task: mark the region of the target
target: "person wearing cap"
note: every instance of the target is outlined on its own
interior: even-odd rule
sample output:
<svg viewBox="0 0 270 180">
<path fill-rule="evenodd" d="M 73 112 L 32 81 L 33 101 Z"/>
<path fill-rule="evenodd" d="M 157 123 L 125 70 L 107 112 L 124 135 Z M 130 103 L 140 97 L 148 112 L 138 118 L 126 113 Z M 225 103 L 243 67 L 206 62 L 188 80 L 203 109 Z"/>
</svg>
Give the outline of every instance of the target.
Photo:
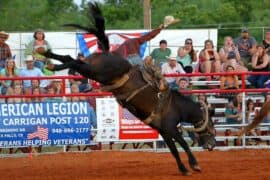
<svg viewBox="0 0 270 180">
<path fill-rule="evenodd" d="M 34 57 L 35 63 L 34 61 L 34 66 L 42 70 L 43 71 L 44 66 L 47 62 L 47 61 L 46 57 L 36 52 L 37 49 L 39 49 L 43 48 L 45 52 L 46 51 L 51 50 L 51 47 L 48 41 L 46 40 L 45 39 L 45 34 L 43 30 L 41 29 L 37 29 L 34 33 L 33 37 L 34 39 L 27 45 L 26 50 L 26 55 L 31 55 Z"/>
<path fill-rule="evenodd" d="M 185 72 L 182 67 L 178 62 L 177 64 L 176 57 L 178 55 L 174 54 L 170 54 L 172 55 L 165 57 L 167 58 L 167 62 L 162 65 L 161 69 L 161 73 L 164 74 L 174 74 L 176 73 L 185 74 Z M 165 79 L 169 85 L 169 88 L 173 89 L 177 89 L 177 83 L 176 85 L 177 79 L 177 77 L 165 77 Z"/>
<path fill-rule="evenodd" d="M 0 70 L 4 68 L 6 63 L 6 59 L 11 58 L 12 56 L 12 55 L 9 45 L 5 43 L 8 38 L 9 38 L 9 34 L 3 31 L 0 31 Z"/>
<path fill-rule="evenodd" d="M 159 43 L 159 48 L 155 48 L 151 53 L 150 55 L 154 60 L 155 65 L 161 67 L 163 63 L 165 63 L 167 59 L 165 58 L 171 54 L 171 49 L 167 47 L 167 41 L 163 39 Z"/>
<path fill-rule="evenodd" d="M 270 54 L 270 28 L 268 29 L 266 29 L 264 35 L 264 40 L 262 42 L 263 47 L 264 45 L 265 51 L 269 56 Z"/>
<path fill-rule="evenodd" d="M 256 52 L 256 42 L 255 38 L 250 36 L 249 31 L 245 26 L 241 31 L 241 37 L 234 39 L 234 43 L 236 47 L 237 47 L 240 54 L 241 59 L 244 63 L 246 67 L 251 63 L 251 59 L 252 55 Z"/>
<path fill-rule="evenodd" d="M 42 77 L 44 76 L 42 72 L 39 68 L 34 67 L 34 60 L 32 56 L 33 55 L 28 55 L 27 57 L 26 55 L 25 61 L 26 67 L 21 70 L 19 74 L 19 76 L 24 77 Z M 24 80 L 23 83 L 24 90 L 31 90 L 31 80 Z M 46 80 L 41 80 L 40 83 L 40 87 L 46 87 L 48 83 L 48 81 Z"/>
</svg>

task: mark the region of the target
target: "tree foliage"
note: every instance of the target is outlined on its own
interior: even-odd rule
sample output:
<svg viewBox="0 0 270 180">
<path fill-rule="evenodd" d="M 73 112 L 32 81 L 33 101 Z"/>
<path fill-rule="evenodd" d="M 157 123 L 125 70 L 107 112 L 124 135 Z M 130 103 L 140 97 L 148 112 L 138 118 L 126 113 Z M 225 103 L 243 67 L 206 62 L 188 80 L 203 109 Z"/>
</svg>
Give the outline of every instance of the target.
<svg viewBox="0 0 270 180">
<path fill-rule="evenodd" d="M 247 0 L 243 1 L 235 0 L 151 0 L 151 17 L 152 27 L 156 27 L 161 23 L 166 15 L 172 15 L 181 19 L 181 23 L 170 28 L 207 28 L 205 27 L 222 28 L 226 27 L 233 28 L 238 28 L 244 26 L 254 27 L 259 26 L 268 26 L 270 23 L 270 0 Z M 83 0 L 80 6 L 74 4 L 73 0 L 0 0 L 0 24 L 1 30 L 10 31 L 32 31 L 37 28 L 42 28 L 46 30 L 52 30 L 57 31 L 66 29 L 61 26 L 66 23 L 76 23 L 85 25 L 89 24 L 87 16 L 87 0 Z M 104 0 L 104 3 L 100 5 L 106 20 L 106 25 L 107 29 L 142 29 L 144 16 L 143 13 L 143 0 Z M 236 35 L 240 31 L 230 30 L 222 30 L 219 34 L 224 35 L 229 34 Z M 258 32 L 253 32 L 260 40 L 262 35 Z"/>
</svg>

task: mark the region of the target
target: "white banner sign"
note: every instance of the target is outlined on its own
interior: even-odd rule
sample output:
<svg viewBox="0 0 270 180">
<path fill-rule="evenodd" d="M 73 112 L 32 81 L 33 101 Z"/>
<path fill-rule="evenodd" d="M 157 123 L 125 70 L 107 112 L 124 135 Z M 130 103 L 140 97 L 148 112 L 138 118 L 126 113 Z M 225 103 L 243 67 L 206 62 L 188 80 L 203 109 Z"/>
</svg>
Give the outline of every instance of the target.
<svg viewBox="0 0 270 180">
<path fill-rule="evenodd" d="M 103 142 L 106 141 L 118 141 L 119 139 L 119 106 L 115 98 L 97 98 L 96 101 L 96 105 L 97 125 L 97 130 L 98 128 L 97 135 L 97 141 Z"/>
</svg>

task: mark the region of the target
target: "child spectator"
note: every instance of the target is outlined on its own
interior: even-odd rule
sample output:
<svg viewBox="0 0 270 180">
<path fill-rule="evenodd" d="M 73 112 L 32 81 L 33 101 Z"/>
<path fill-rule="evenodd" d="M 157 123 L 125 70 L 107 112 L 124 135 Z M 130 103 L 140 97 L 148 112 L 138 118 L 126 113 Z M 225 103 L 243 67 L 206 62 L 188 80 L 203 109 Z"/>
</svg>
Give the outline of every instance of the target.
<svg viewBox="0 0 270 180">
<path fill-rule="evenodd" d="M 204 49 L 200 52 L 199 57 L 199 68 L 200 72 L 204 73 L 219 72 L 221 71 L 221 66 L 219 54 L 214 50 L 214 45 L 212 40 L 206 40 L 204 44 Z M 207 80 L 211 80 L 211 76 L 209 76 L 208 75 Z M 219 77 L 216 77 L 216 79 L 219 79 Z"/>
<path fill-rule="evenodd" d="M 247 70 L 247 69 L 244 64 L 241 60 L 241 58 L 239 52 L 237 48 L 233 43 L 233 40 L 231 36 L 226 36 L 224 39 L 224 46 L 221 48 L 220 49 L 219 53 L 221 60 L 222 63 L 221 68 L 222 71 L 226 71 L 225 70 L 228 64 L 229 65 L 233 66 L 237 73 L 238 72 L 246 72 Z"/>
<path fill-rule="evenodd" d="M 4 68 L 6 63 L 6 59 L 11 58 L 12 56 L 11 51 L 9 45 L 4 42 L 8 39 L 9 35 L 9 34 L 3 31 L 0 31 L 0 70 Z"/>
<path fill-rule="evenodd" d="M 245 65 L 245 67 L 248 67 L 249 63 L 250 65 L 252 55 L 256 52 L 256 42 L 255 38 L 250 36 L 249 34 L 249 30 L 248 29 L 244 27 L 241 31 L 241 37 L 236 38 L 234 41 L 235 46 L 237 47 L 240 54 L 241 59 Z"/>
<path fill-rule="evenodd" d="M 27 46 L 26 51 L 26 55 L 33 55 L 35 62 L 34 61 L 34 66 L 38 68 L 42 71 L 44 67 L 44 63 L 45 65 L 47 58 L 42 55 L 36 52 L 35 50 L 39 48 L 43 48 L 45 50 L 43 51 L 51 50 L 51 47 L 49 43 L 45 39 L 45 34 L 43 30 L 41 29 L 37 29 L 34 33 L 33 38 L 34 36 L 34 40 L 30 42 Z"/>
<path fill-rule="evenodd" d="M 269 68 L 269 64 L 270 60 L 269 55 L 265 52 L 264 47 L 259 45 L 256 49 L 257 49 L 256 53 L 252 55 L 252 63 L 251 61 L 252 71 L 255 72 L 266 72 L 270 70 Z M 248 78 L 248 80 L 251 84 L 257 88 L 264 88 L 265 86 L 264 84 L 270 77 L 269 75 L 250 75 Z"/>
<path fill-rule="evenodd" d="M 0 75 L 3 77 L 17 77 L 19 75 L 19 71 L 16 66 L 15 62 L 12 58 L 8 58 L 6 62 L 5 68 L 0 71 Z M 12 84 L 12 80 L 4 80 L 0 83 L 2 84 L 1 93 L 1 94 L 5 95 L 7 91 L 7 87 L 8 89 Z"/>
<path fill-rule="evenodd" d="M 150 56 L 154 59 L 154 62 L 156 66 L 161 67 L 163 63 L 166 63 L 166 59 L 168 59 L 166 57 L 170 56 L 171 52 L 171 48 L 170 50 L 167 46 L 167 41 L 165 40 L 161 40 L 159 43 L 159 48 L 156 48 L 152 51 Z"/>
</svg>

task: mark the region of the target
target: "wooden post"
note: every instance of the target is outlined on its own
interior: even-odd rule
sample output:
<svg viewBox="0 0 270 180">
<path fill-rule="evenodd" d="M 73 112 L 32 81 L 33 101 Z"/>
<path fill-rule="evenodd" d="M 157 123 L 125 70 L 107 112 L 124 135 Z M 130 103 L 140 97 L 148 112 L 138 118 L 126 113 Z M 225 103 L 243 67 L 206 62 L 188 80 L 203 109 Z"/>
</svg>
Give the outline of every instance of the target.
<svg viewBox="0 0 270 180">
<path fill-rule="evenodd" d="M 150 3 L 151 4 L 150 0 L 145 0 L 143 1 L 144 9 L 144 29 L 151 29 L 151 7 Z"/>
</svg>

